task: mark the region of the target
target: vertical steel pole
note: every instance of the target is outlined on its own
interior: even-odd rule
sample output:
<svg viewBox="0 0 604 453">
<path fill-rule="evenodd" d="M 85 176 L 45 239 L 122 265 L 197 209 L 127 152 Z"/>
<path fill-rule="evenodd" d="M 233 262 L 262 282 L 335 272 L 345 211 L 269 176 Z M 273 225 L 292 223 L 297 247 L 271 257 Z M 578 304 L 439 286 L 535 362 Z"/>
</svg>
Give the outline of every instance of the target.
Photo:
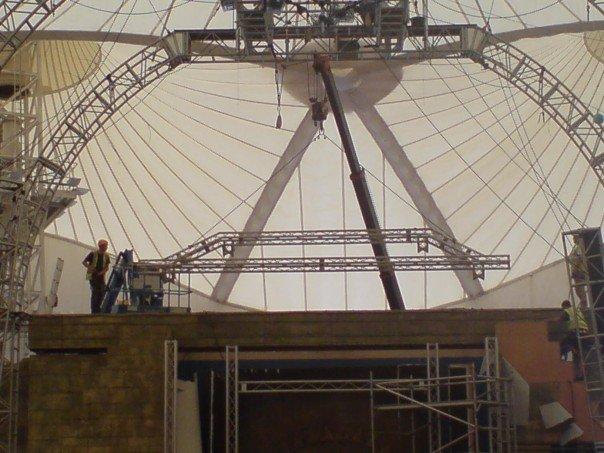
<svg viewBox="0 0 604 453">
<path fill-rule="evenodd" d="M 354 145 L 344 112 L 328 57 L 323 55 L 315 55 L 314 66 L 315 71 L 321 75 L 325 88 L 338 129 L 344 150 L 351 172 L 350 176 L 367 230 L 372 236 L 372 246 L 387 299 L 391 309 L 404 309 L 404 303 L 393 266 L 390 261 L 385 242 L 381 236 L 379 222 L 364 173 L 363 169 L 359 163 Z"/>
<path fill-rule="evenodd" d="M 238 453 L 238 414 L 239 410 L 238 403 L 238 389 L 239 385 L 238 362 L 238 346 L 226 346 L 225 357 L 225 405 L 226 403 L 225 417 L 226 453 Z"/>
<path fill-rule="evenodd" d="M 428 404 L 440 402 L 439 360 L 439 348 L 437 343 L 428 343 L 426 347 L 427 358 L 426 369 L 428 384 Z M 429 452 L 441 451 L 441 423 L 439 415 L 430 411 L 429 414 Z"/>
<path fill-rule="evenodd" d="M 210 403 L 209 426 L 209 453 L 213 453 L 214 451 L 213 445 L 214 435 L 214 401 L 215 379 L 215 375 L 214 370 L 210 370 Z"/>
<path fill-rule="evenodd" d="M 373 372 L 371 370 L 370 375 L 370 425 L 371 453 L 375 453 L 375 419 L 374 396 Z"/>
<path fill-rule="evenodd" d="M 166 340 L 164 344 L 164 453 L 176 453 L 176 406 L 177 384 L 177 340 Z"/>
</svg>

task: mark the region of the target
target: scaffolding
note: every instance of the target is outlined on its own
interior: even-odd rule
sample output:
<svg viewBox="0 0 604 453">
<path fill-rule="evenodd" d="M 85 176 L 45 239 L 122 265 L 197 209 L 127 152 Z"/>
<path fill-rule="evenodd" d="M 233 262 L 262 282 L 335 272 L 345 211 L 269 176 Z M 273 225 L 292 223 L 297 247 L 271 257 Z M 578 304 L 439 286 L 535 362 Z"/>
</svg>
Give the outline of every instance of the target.
<svg viewBox="0 0 604 453">
<path fill-rule="evenodd" d="M 166 340 L 164 343 L 164 453 L 176 453 L 176 411 L 177 389 L 178 351 L 178 347 L 177 340 Z"/>
<path fill-rule="evenodd" d="M 589 414 L 596 424 L 604 422 L 604 355 L 602 349 L 604 345 L 604 247 L 600 228 L 586 228 L 563 233 L 565 259 L 570 286 L 570 299 L 575 315 L 582 316 L 588 327 L 587 331 L 579 330 L 578 322 L 576 332 L 582 372 L 585 382 Z"/>
<path fill-rule="evenodd" d="M 225 431 L 226 453 L 238 453 L 239 445 L 239 389 L 240 385 L 239 378 L 238 346 L 226 346 L 225 355 Z"/>
<path fill-rule="evenodd" d="M 227 451 L 237 451 L 239 426 L 238 414 L 239 400 L 247 395 L 311 393 L 362 393 L 367 395 L 369 404 L 368 420 L 371 452 L 378 451 L 379 433 L 376 427 L 376 419 L 379 414 L 390 411 L 411 415 L 412 427 L 410 437 L 411 453 L 419 453 L 419 436 L 426 436 L 430 453 L 444 452 L 461 446 L 463 441 L 467 452 L 484 452 L 509 453 L 517 451 L 515 427 L 511 415 L 510 380 L 501 374 L 500 360 L 496 338 L 487 337 L 485 343 L 482 371 L 475 373 L 473 364 L 464 367 L 464 374 L 443 376 L 438 343 L 426 344 L 425 377 L 415 378 L 401 378 L 397 368 L 397 377 L 392 379 L 376 379 L 371 371 L 367 379 L 273 380 L 240 380 L 238 368 L 238 349 L 233 346 L 228 347 L 225 359 L 226 379 L 226 398 L 225 406 Z M 420 411 L 427 415 L 428 423 L 424 426 L 416 426 L 414 415 Z M 454 424 L 464 427 L 464 433 L 453 437 L 449 427 Z M 452 398 L 452 388 L 463 388 L 464 398 Z M 464 416 L 459 415 L 460 409 Z"/>
</svg>

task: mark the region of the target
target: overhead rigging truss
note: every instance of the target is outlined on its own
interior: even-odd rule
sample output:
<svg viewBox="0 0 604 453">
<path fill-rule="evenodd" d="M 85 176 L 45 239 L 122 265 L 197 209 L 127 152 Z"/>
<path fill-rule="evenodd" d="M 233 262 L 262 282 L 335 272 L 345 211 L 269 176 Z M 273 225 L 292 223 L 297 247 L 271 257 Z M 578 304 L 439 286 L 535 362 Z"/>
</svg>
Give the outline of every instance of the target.
<svg viewBox="0 0 604 453">
<path fill-rule="evenodd" d="M 135 263 L 136 270 L 144 274 L 161 272 L 178 274 L 235 272 L 239 273 L 262 272 L 332 272 L 355 271 L 376 271 L 385 259 L 394 269 L 403 271 L 446 270 L 464 269 L 473 271 L 475 278 L 483 278 L 486 270 L 501 270 L 510 268 L 510 259 L 508 255 L 484 255 L 445 236 L 426 228 L 410 228 L 408 229 L 357 230 L 278 231 L 237 233 L 218 233 L 190 246 L 186 249 L 163 260 L 146 260 Z M 443 255 L 430 255 L 377 257 L 304 257 L 232 259 L 231 255 L 236 246 L 347 245 L 371 244 L 379 240 L 385 243 L 416 244 L 418 252 L 428 252 L 430 245 L 442 251 Z M 223 256 L 219 258 L 204 258 L 213 252 L 221 252 Z"/>
<path fill-rule="evenodd" d="M 40 157 L 30 166 L 26 183 L 16 196 L 14 221 L 9 226 L 0 245 L 4 252 L 0 258 L 2 284 L 6 300 L 19 304 L 31 253 L 35 239 L 41 230 L 52 197 L 86 145 L 115 112 L 146 87 L 163 77 L 176 67 L 184 63 L 200 63 L 246 61 L 257 61 L 267 56 L 248 54 L 230 46 L 236 42 L 237 30 L 226 30 L 176 31 L 162 38 L 155 44 L 141 50 L 116 68 L 86 93 L 49 136 Z M 499 40 L 492 35 L 472 25 L 432 26 L 408 28 L 409 36 L 427 36 L 440 41 L 451 40 L 447 45 L 430 43 L 422 50 L 405 53 L 393 47 L 384 58 L 431 58 L 463 56 L 474 59 L 513 83 L 538 103 L 544 105 L 544 111 L 554 118 L 574 141 L 592 166 L 600 181 L 604 185 L 604 156 L 601 145 L 603 132 L 601 127 L 595 123 L 588 108 L 552 74 L 518 49 Z M 357 36 L 359 29 L 351 25 L 342 30 L 337 27 L 325 29 L 326 36 Z M 336 59 L 345 58 L 344 53 L 336 51 Z M 276 30 L 272 37 L 280 37 Z"/>
<path fill-rule="evenodd" d="M 0 4 L 0 72 L 5 65 L 32 33 L 63 4 L 67 0 L 3 0 Z"/>
</svg>

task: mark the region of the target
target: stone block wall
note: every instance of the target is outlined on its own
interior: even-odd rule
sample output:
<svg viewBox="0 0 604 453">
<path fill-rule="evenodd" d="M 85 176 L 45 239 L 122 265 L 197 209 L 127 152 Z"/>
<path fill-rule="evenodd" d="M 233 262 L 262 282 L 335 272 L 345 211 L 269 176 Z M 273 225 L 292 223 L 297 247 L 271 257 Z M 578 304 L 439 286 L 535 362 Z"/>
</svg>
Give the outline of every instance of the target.
<svg viewBox="0 0 604 453">
<path fill-rule="evenodd" d="M 81 354 L 53 354 L 39 355 L 30 359 L 26 372 L 28 393 L 27 416 L 27 452 L 158 452 L 163 450 L 163 356 L 163 339 L 144 340 L 119 338 L 105 353 Z"/>
<path fill-rule="evenodd" d="M 215 313 L 184 315 L 154 314 L 37 316 L 31 321 L 29 336 L 30 347 L 36 354 L 23 365 L 23 394 L 27 400 L 23 402 L 20 451 L 41 452 L 158 452 L 163 450 L 163 432 L 164 340 L 177 339 L 181 351 L 223 351 L 226 345 L 237 345 L 246 350 L 306 350 L 372 348 L 425 348 L 426 342 L 436 342 L 462 348 L 480 348 L 486 336 L 494 336 L 498 323 L 530 320 L 546 324 L 559 316 L 559 312 L 550 310 L 436 310 L 396 312 Z"/>
</svg>

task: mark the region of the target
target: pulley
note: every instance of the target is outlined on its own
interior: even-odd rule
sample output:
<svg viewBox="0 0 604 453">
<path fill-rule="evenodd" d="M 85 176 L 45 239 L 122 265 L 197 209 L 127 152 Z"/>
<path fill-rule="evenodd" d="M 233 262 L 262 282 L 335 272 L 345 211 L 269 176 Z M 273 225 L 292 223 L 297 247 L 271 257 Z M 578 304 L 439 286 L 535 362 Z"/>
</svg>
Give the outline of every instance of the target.
<svg viewBox="0 0 604 453">
<path fill-rule="evenodd" d="M 326 100 L 319 100 L 315 97 L 310 98 L 312 114 L 312 118 L 315 124 L 316 125 L 320 125 L 322 130 L 322 124 L 327 118 L 328 109 Z"/>
</svg>

